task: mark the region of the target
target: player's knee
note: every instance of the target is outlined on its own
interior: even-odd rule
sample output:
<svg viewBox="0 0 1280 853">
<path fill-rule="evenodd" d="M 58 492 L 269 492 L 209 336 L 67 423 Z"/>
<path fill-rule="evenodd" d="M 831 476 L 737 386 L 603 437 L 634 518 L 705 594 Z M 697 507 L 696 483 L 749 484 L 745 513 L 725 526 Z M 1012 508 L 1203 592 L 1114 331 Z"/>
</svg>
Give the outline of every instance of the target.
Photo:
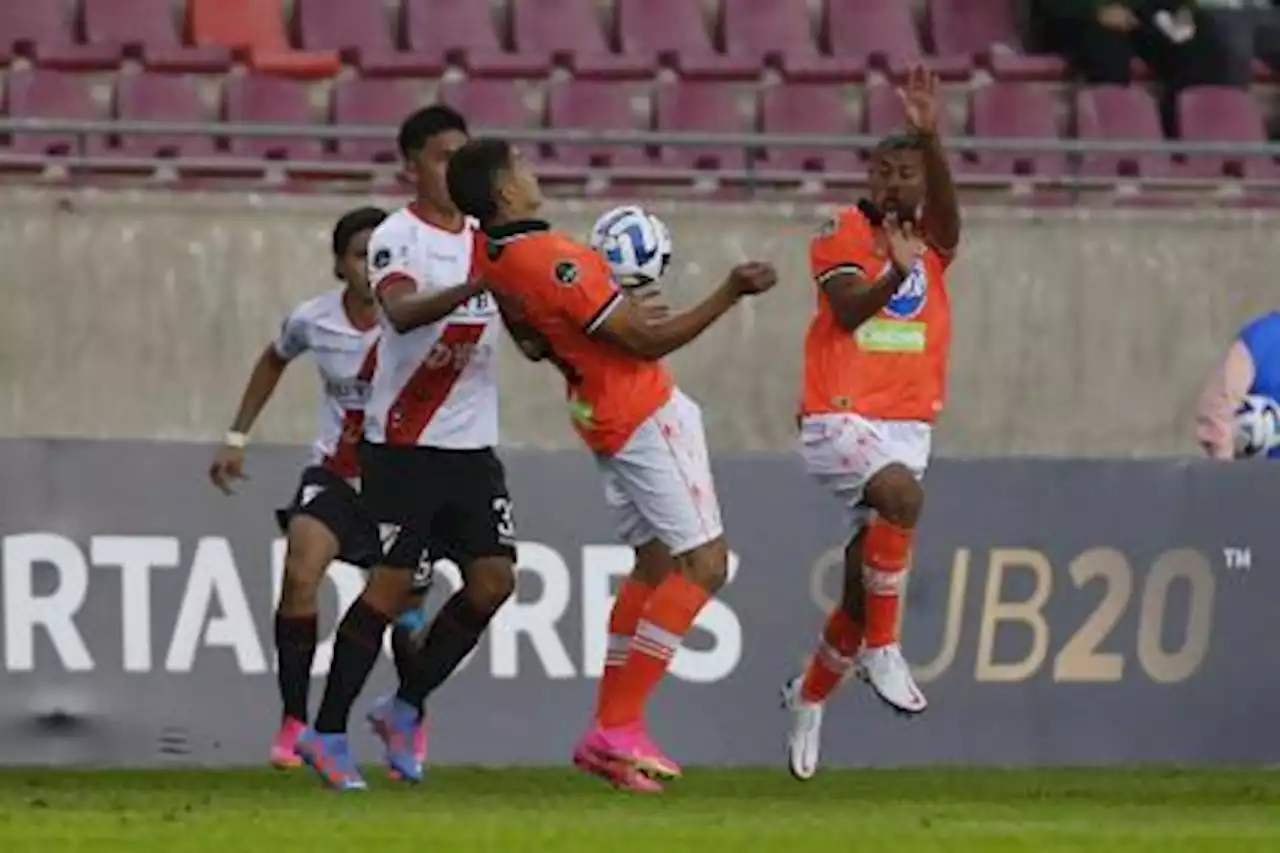
<svg viewBox="0 0 1280 853">
<path fill-rule="evenodd" d="M 380 566 L 374 568 L 370 573 L 361 597 L 371 607 L 391 617 L 400 613 L 404 608 L 404 603 L 410 598 L 413 581 L 413 574 L 410 570 L 394 567 Z"/>
<path fill-rule="evenodd" d="M 296 550 L 291 549 L 286 557 L 282 581 L 280 605 L 282 609 L 299 612 L 310 612 L 315 609 L 319 586 L 324 575 L 329 561 L 324 553 L 304 549 Z"/>
<path fill-rule="evenodd" d="M 680 556 L 676 561 L 687 578 L 711 593 L 716 593 L 728 580 L 728 545 L 723 536 Z"/>
<path fill-rule="evenodd" d="M 886 468 L 874 476 L 865 491 L 866 501 L 880 516 L 899 527 L 915 528 L 923 509 L 924 493 L 919 482 L 909 469 L 897 463 Z"/>
<path fill-rule="evenodd" d="M 511 597 L 515 590 L 516 580 L 514 563 L 508 558 L 495 558 L 481 558 L 473 562 L 466 573 L 467 599 L 477 612 L 491 616 Z"/>
</svg>

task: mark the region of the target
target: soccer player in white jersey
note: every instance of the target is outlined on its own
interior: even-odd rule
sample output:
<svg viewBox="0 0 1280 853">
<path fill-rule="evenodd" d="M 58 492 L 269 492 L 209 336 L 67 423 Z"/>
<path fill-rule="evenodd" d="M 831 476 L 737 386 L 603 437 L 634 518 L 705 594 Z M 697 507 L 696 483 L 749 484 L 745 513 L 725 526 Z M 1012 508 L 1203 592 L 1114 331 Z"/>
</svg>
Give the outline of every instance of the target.
<svg viewBox="0 0 1280 853">
<path fill-rule="evenodd" d="M 230 495 L 232 481 L 243 477 L 247 437 L 290 362 L 305 353 L 312 353 L 324 390 L 318 406 L 316 439 L 291 505 L 277 512 L 277 520 L 287 539 L 283 585 L 275 617 L 278 684 L 283 706 L 282 722 L 271 747 L 270 762 L 281 769 L 302 763 L 294 751 L 296 738 L 307 727 L 310 674 L 317 643 L 317 589 L 334 558 L 368 569 L 381 552 L 376 527 L 364 511 L 357 496 L 359 469 L 357 449 L 363 434 L 364 411 L 376 357 L 376 343 L 379 333 L 376 305 L 367 276 L 366 251 L 371 234 L 386 218 L 385 211 L 367 206 L 349 212 L 336 223 L 332 237 L 335 275 L 344 285 L 302 302 L 287 316 L 276 339 L 264 349 L 250 374 L 234 421 L 208 472 L 215 485 Z M 392 636 L 397 668 L 403 671 L 412 653 L 412 635 L 423 619 L 421 608 L 410 608 Z"/>
<path fill-rule="evenodd" d="M 434 557 L 444 552 L 456 558 L 465 584 L 439 611 L 422 641 L 409 674 L 395 696 L 380 700 L 367 717 L 386 747 L 385 758 L 394 775 L 412 783 L 422 779 L 422 764 L 411 748 L 413 733 L 424 717 L 424 701 L 466 657 L 514 588 L 515 529 L 503 466 L 493 450 L 498 440 L 497 348 L 502 331 L 496 303 L 471 277 L 474 222 L 458 212 L 445 187 L 445 169 L 451 154 L 468 140 L 464 117 L 447 107 L 438 104 L 413 113 L 401 126 L 398 145 L 416 189 L 415 202 L 393 214 L 374 232 L 369 245 L 369 275 L 382 311 L 378 363 L 367 411 L 362 451 L 363 500 L 382 533 L 382 554 L 362 595 L 345 614 L 338 633 L 326 691 L 314 728 L 298 738 L 298 753 L 330 787 L 349 790 L 366 787 L 348 747 L 346 732 L 350 710 L 373 668 L 384 630 L 419 577 L 430 573 Z"/>
</svg>

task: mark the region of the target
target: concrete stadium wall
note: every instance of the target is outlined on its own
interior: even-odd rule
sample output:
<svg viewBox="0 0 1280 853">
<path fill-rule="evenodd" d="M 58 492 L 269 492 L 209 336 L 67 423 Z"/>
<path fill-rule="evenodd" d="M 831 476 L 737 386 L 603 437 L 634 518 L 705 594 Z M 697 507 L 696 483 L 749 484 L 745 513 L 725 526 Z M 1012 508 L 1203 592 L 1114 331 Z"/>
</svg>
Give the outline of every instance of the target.
<svg viewBox="0 0 1280 853">
<path fill-rule="evenodd" d="M 5 302 L 0 321 L 0 436 L 211 439 L 224 430 L 250 365 L 293 302 L 330 285 L 327 242 L 333 218 L 365 198 L 0 190 L 0 257 L 5 258 Z M 1279 217 L 1256 213 L 1207 211 L 1033 211 L 972 209 L 952 284 L 956 318 L 951 407 L 940 429 L 938 452 L 954 456 L 1011 455 L 1145 456 L 1195 452 L 1188 427 L 1193 399 L 1240 322 L 1277 304 L 1275 270 L 1280 269 Z M 746 255 L 777 261 L 786 278 L 776 293 L 744 307 L 672 361 L 683 386 L 704 403 L 713 447 L 720 452 L 789 449 L 802 335 L 813 297 L 806 270 L 806 242 L 823 213 L 807 206 L 765 204 L 722 208 L 685 202 L 653 206 L 673 226 L 678 263 L 669 288 L 679 303 L 694 298 L 730 264 Z M 549 369 L 523 363 L 511 349 L 504 370 L 504 426 L 509 444 L 553 448 L 576 446 L 562 411 L 560 382 Z M 304 444 L 312 431 L 314 378 L 305 365 L 293 370 L 257 430 L 261 439 Z M 556 202 L 549 214 L 561 227 L 582 234 L 604 203 Z"/>
</svg>

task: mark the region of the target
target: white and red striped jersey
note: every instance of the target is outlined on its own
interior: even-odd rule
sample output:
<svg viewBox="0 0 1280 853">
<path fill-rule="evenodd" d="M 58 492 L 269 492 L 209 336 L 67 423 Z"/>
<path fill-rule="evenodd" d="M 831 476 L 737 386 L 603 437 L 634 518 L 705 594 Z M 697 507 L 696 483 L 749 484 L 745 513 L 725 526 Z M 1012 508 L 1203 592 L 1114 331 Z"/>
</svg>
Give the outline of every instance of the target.
<svg viewBox="0 0 1280 853">
<path fill-rule="evenodd" d="M 378 365 L 367 410 L 365 438 L 374 444 L 414 445 L 456 449 L 493 448 L 498 442 L 497 344 L 501 332 L 497 305 L 489 293 L 481 293 L 440 321 L 399 334 L 383 316 L 383 333 L 378 346 Z M 409 281 L 420 294 L 464 285 L 470 275 L 475 225 L 470 219 L 458 233 L 445 231 L 423 220 L 410 205 L 389 216 L 371 235 L 368 252 L 371 285 L 379 291 L 397 281 Z"/>
<path fill-rule="evenodd" d="M 312 449 L 311 464 L 321 464 L 343 478 L 359 476 L 357 448 L 364 431 L 365 408 L 369 398 L 377 351 L 376 342 L 380 334 L 378 325 L 362 330 L 353 323 L 344 306 L 342 288 L 320 294 L 298 305 L 285 320 L 273 344 L 276 355 L 288 362 L 307 352 L 312 354 L 321 379 L 322 393 L 317 412 L 317 434 Z"/>
</svg>

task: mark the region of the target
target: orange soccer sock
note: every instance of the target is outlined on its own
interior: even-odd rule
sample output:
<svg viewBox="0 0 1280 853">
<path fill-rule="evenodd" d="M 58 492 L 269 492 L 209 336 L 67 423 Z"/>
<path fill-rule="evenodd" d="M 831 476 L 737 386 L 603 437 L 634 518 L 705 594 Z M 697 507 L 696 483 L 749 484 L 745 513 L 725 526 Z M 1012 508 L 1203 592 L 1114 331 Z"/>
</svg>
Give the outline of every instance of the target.
<svg viewBox="0 0 1280 853">
<path fill-rule="evenodd" d="M 653 590 L 629 646 L 626 661 L 617 677 L 617 683 L 600 709 L 599 724 L 606 728 L 614 728 L 638 722 L 642 716 L 645 703 L 664 675 L 671 660 L 697 615 L 710 597 L 707 591 L 677 572 L 673 572 Z"/>
<path fill-rule="evenodd" d="M 631 639 L 635 633 L 647 603 L 654 590 L 653 586 L 628 578 L 622 585 L 610 613 L 608 641 L 603 673 L 598 686 L 596 716 L 597 720 L 606 706 L 616 701 L 616 694 L 622 671 L 626 662 Z"/>
<path fill-rule="evenodd" d="M 819 646 L 812 656 L 806 669 L 801 688 L 801 699 L 806 702 L 823 702 L 829 697 L 853 666 L 854 658 L 863 639 L 863 626 L 852 618 L 844 609 L 837 607 L 828 617 Z"/>
<path fill-rule="evenodd" d="M 901 589 L 907 567 L 914 531 L 893 524 L 876 515 L 868 526 L 863 549 L 863 571 L 866 607 L 866 643 L 869 648 L 876 648 L 896 642 Z"/>
</svg>

